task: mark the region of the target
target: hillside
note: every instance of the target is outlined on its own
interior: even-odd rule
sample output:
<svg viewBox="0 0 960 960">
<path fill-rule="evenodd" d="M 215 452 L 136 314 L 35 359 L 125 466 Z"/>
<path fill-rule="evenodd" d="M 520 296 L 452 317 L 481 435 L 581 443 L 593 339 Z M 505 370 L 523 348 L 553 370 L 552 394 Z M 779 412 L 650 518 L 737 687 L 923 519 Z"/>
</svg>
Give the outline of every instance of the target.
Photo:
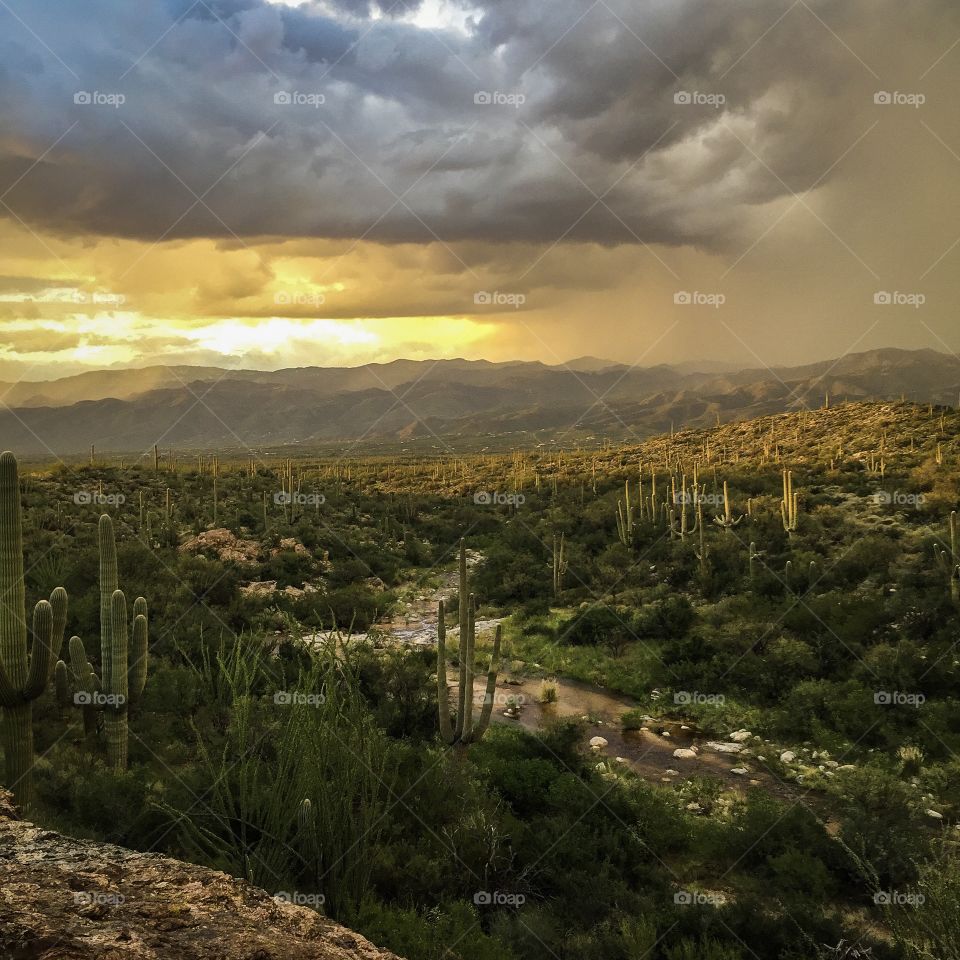
<svg viewBox="0 0 960 960">
<path fill-rule="evenodd" d="M 398 361 L 352 368 L 295 368 L 271 372 L 159 366 L 140 371 L 104 371 L 47 383 L 5 385 L 8 409 L 0 411 L 0 444 L 26 453 L 66 455 L 85 452 L 94 444 L 102 452 L 146 451 L 158 442 L 163 449 L 426 439 L 457 445 L 462 438 L 497 437 L 512 445 L 557 437 L 639 439 L 682 426 L 705 426 L 822 405 L 826 394 L 835 400 L 899 399 L 952 405 L 960 393 L 960 364 L 955 358 L 932 351 L 877 350 L 801 367 L 745 370 L 733 373 L 691 372 L 667 367 L 637 368 L 584 358 L 568 367 L 466 360 Z"/>
</svg>

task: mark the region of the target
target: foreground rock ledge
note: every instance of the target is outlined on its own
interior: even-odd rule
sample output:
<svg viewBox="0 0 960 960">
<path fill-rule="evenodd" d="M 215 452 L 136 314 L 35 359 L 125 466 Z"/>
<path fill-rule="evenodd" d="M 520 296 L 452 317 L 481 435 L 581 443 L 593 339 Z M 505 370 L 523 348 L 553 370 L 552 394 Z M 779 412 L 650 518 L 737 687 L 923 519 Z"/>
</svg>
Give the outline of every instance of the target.
<svg viewBox="0 0 960 960">
<path fill-rule="evenodd" d="M 11 960 L 121 960 L 128 958 L 156 958 L 160 960 L 379 960 L 399 960 L 394 955 L 377 948 L 358 935 L 304 907 L 278 902 L 263 890 L 216 871 L 153 854 L 139 853 L 112 845 L 71 839 L 18 819 L 7 792 L 0 790 L 0 957 Z"/>
</svg>

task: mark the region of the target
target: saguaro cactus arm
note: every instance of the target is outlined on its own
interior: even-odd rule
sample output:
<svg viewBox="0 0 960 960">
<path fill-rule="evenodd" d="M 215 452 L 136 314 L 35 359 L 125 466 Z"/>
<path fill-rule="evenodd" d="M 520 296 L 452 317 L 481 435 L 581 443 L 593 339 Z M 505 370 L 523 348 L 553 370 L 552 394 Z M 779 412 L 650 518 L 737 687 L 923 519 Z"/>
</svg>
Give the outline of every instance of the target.
<svg viewBox="0 0 960 960">
<path fill-rule="evenodd" d="M 44 600 L 37 603 L 34 610 L 32 632 L 33 640 L 28 677 L 24 686 L 23 695 L 25 699 L 32 700 L 39 696 L 46 687 L 51 673 L 50 662 L 53 658 L 52 643 L 54 613 L 50 603 Z"/>
<path fill-rule="evenodd" d="M 50 666 L 51 675 L 61 654 L 67 618 L 68 598 L 66 590 L 62 587 L 56 587 L 51 594 L 49 600 L 53 612 L 51 641 L 52 651 Z"/>
<path fill-rule="evenodd" d="M 140 699 L 146 684 L 148 665 L 148 625 L 146 600 L 142 597 L 138 597 L 134 604 L 133 613 L 134 617 L 128 674 L 129 701 L 131 705 L 136 704 Z"/>
</svg>

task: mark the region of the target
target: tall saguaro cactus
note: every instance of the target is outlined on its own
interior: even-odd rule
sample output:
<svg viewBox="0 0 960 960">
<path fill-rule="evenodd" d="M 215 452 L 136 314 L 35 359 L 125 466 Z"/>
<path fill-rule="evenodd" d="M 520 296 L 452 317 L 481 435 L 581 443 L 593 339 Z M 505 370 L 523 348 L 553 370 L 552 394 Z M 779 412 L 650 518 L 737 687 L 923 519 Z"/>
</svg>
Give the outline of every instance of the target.
<svg viewBox="0 0 960 960">
<path fill-rule="evenodd" d="M 43 691 L 49 682 L 55 646 L 59 650 L 66 618 L 67 593 L 61 586 L 54 590 L 49 601 L 41 600 L 33 610 L 32 649 L 28 649 L 20 494 L 17 460 L 11 452 L 4 452 L 0 457 L 0 705 L 3 709 L 3 737 L 6 782 L 21 807 L 28 808 L 33 802 L 32 770 L 34 758 L 32 718 L 32 703 Z"/>
<path fill-rule="evenodd" d="M 102 515 L 99 522 L 101 624 L 101 687 L 108 762 L 117 770 L 126 769 L 128 752 L 128 722 L 129 706 L 140 698 L 146 681 L 148 636 L 146 599 L 140 597 L 134 602 L 132 639 L 133 662 L 130 658 L 126 597 L 118 586 L 115 539 L 112 519 L 107 515 Z"/>
<path fill-rule="evenodd" d="M 459 612 L 460 618 L 459 669 L 460 673 L 457 694 L 458 709 L 455 722 L 451 716 L 446 676 L 446 632 L 443 600 L 438 604 L 437 684 L 439 721 L 441 736 L 449 745 L 466 745 L 480 740 L 488 728 L 491 717 L 499 664 L 502 628 L 497 624 L 481 715 L 474 726 L 473 716 L 474 698 L 473 686 L 475 639 L 475 598 L 468 591 L 465 542 L 461 539 L 459 558 Z"/>
<path fill-rule="evenodd" d="M 799 505 L 798 495 L 793 489 L 793 478 L 792 471 L 783 470 L 783 497 L 780 504 L 782 524 L 788 536 L 797 530 L 798 525 Z"/>
</svg>

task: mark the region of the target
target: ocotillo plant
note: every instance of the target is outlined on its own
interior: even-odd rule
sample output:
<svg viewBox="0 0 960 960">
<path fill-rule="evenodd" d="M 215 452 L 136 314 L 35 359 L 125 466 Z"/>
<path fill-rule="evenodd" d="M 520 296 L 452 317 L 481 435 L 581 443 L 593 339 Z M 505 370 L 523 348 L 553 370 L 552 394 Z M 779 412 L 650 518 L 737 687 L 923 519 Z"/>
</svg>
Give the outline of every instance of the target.
<svg viewBox="0 0 960 960">
<path fill-rule="evenodd" d="M 32 770 L 34 758 L 32 716 L 32 703 L 47 686 L 51 673 L 51 660 L 62 642 L 62 626 L 66 620 L 67 595 L 63 587 L 56 587 L 48 601 L 38 601 L 33 613 L 33 647 L 28 651 L 20 494 L 17 460 L 11 452 L 4 452 L 0 457 L 0 605 L 0 705 L 3 709 L 3 736 L 7 783 L 19 805 L 27 809 L 33 801 Z M 55 628 L 61 631 L 59 636 L 55 635 Z"/>
<path fill-rule="evenodd" d="M 461 539 L 459 561 L 459 618 L 460 623 L 458 709 L 455 722 L 451 717 L 446 677 L 446 634 L 443 600 L 438 605 L 437 688 L 439 721 L 441 736 L 449 745 L 466 745 L 480 740 L 488 728 L 492 712 L 499 662 L 501 639 L 501 625 L 497 625 L 482 709 L 477 724 L 473 723 L 474 694 L 473 689 L 475 638 L 475 603 L 473 595 L 468 593 L 465 544 Z"/>
</svg>

